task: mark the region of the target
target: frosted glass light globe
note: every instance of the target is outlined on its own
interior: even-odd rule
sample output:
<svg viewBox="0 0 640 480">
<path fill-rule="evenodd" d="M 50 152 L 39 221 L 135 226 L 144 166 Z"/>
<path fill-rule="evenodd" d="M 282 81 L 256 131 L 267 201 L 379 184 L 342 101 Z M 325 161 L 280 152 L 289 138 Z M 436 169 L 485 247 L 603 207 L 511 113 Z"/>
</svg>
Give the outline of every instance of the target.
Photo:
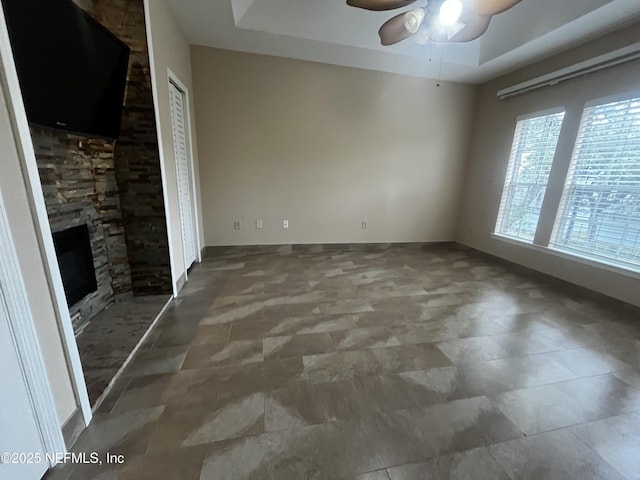
<svg viewBox="0 0 640 480">
<path fill-rule="evenodd" d="M 440 23 L 445 26 L 450 26 L 456 23 L 460 17 L 462 13 L 463 7 L 461 0 L 446 0 L 441 6 L 439 16 Z"/>
</svg>

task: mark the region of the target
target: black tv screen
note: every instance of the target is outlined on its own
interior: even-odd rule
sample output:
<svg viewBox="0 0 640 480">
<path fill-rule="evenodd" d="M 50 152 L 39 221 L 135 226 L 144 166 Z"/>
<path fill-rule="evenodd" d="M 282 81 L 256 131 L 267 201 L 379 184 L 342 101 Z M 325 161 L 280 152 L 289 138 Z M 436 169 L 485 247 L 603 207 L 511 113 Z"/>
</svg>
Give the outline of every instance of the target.
<svg viewBox="0 0 640 480">
<path fill-rule="evenodd" d="M 70 0 L 2 0 L 6 20 L 28 120 L 33 124 L 92 136 L 116 139 L 119 134 L 130 48 Z"/>
</svg>

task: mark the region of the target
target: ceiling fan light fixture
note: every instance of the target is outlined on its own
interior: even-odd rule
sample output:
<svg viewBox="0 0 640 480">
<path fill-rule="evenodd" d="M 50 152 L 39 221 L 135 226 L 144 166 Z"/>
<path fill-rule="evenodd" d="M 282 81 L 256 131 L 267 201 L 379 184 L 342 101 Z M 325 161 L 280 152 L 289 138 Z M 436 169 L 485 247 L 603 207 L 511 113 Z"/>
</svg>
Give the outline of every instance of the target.
<svg viewBox="0 0 640 480">
<path fill-rule="evenodd" d="M 405 27 L 407 31 L 413 34 L 417 33 L 425 18 L 426 14 L 425 10 L 423 8 L 419 8 L 405 14 Z"/>
<path fill-rule="evenodd" d="M 462 13 L 463 9 L 462 0 L 445 0 L 442 4 L 440 9 L 439 16 L 440 23 L 445 26 L 451 26 L 457 23 Z"/>
</svg>

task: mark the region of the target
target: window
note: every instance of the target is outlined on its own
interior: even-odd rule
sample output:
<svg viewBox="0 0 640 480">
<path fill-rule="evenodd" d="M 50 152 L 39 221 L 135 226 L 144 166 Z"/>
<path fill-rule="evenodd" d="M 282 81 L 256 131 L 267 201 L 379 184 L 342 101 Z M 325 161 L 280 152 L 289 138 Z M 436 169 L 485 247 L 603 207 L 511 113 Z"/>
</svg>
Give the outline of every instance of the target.
<svg viewBox="0 0 640 480">
<path fill-rule="evenodd" d="M 575 148 L 551 242 L 553 248 L 638 270 L 640 266 L 640 98 L 588 107 L 584 112 Z"/>
<path fill-rule="evenodd" d="M 519 120 L 517 124 L 496 226 L 496 233 L 510 237 L 531 242 L 534 238 L 543 201 L 564 117 L 564 112 L 556 113 Z"/>
</svg>

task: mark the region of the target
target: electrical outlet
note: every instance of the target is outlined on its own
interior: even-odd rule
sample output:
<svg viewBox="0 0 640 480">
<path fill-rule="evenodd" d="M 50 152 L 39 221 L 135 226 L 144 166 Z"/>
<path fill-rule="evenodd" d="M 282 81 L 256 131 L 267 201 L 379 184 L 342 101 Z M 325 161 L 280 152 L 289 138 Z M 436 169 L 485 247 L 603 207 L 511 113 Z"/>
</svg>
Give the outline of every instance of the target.
<svg viewBox="0 0 640 480">
<path fill-rule="evenodd" d="M 263 220 L 261 219 L 257 219 L 256 222 L 256 229 L 263 229 Z"/>
<path fill-rule="evenodd" d="M 287 229 L 289 228 L 289 224 L 288 220 L 283 220 L 283 229 Z"/>
<path fill-rule="evenodd" d="M 364 220 L 362 222 L 362 229 L 367 229 L 367 222 L 368 221 Z"/>
<path fill-rule="evenodd" d="M 241 228 L 241 222 L 239 220 L 235 220 L 237 221 L 234 221 L 234 230 L 240 230 Z"/>
</svg>

